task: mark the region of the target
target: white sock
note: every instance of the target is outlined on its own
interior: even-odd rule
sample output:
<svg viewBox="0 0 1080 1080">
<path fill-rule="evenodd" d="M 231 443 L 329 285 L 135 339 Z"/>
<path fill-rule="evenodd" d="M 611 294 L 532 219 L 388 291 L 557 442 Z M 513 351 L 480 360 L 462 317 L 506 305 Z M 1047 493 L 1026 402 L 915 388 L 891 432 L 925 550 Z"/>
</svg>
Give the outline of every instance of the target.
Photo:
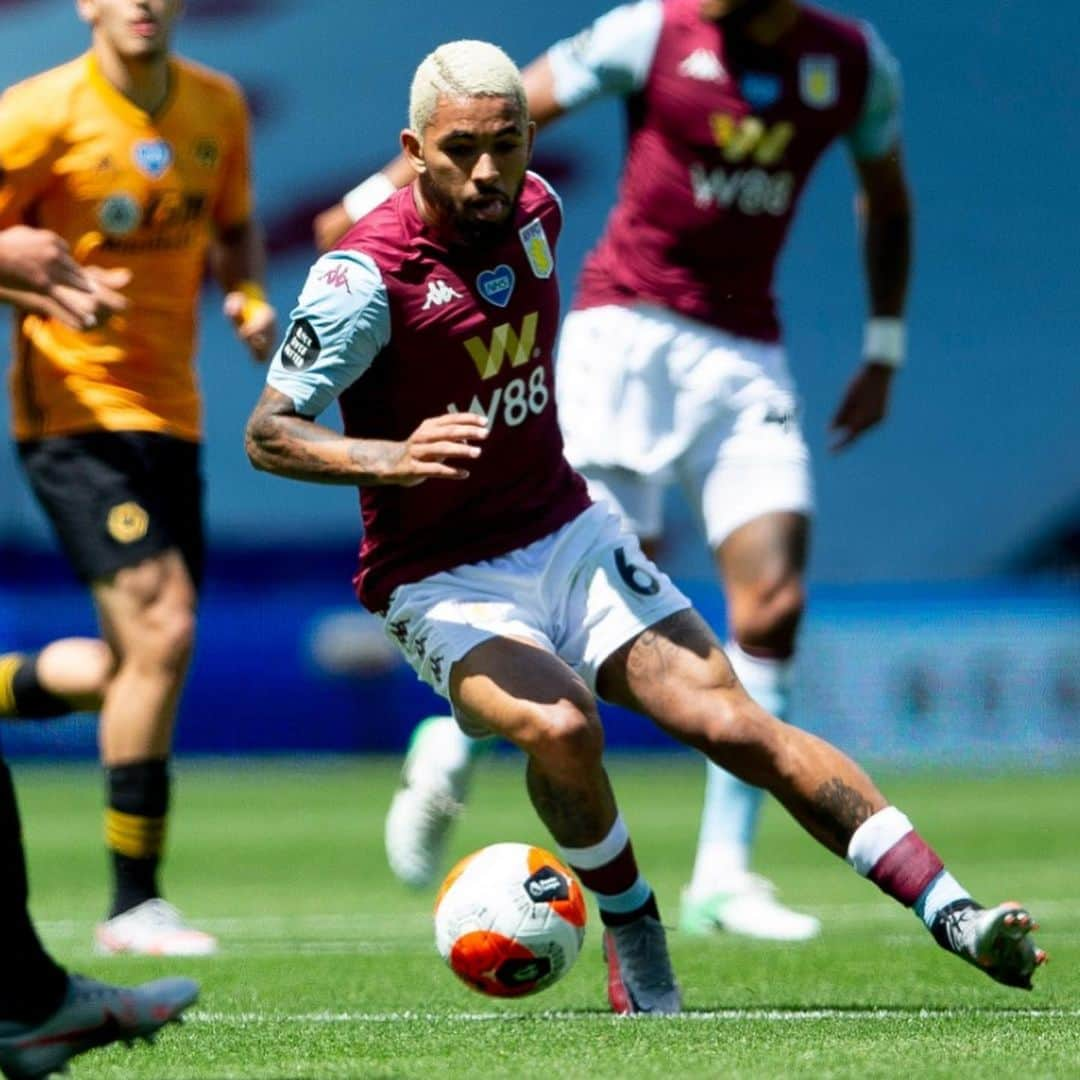
<svg viewBox="0 0 1080 1080">
<path fill-rule="evenodd" d="M 423 734 L 423 754 L 414 764 L 414 768 L 428 774 L 434 780 L 442 780 L 441 786 L 456 785 L 468 779 L 479 748 L 491 740 L 472 738 L 464 733 L 452 716 L 434 716 L 422 722 L 426 727 Z"/>
<path fill-rule="evenodd" d="M 688 890 L 690 897 L 700 899 L 724 890 L 747 873 L 751 849 L 755 838 L 764 794 L 762 790 L 747 784 L 708 761 L 704 804 L 693 873 Z M 792 661 L 780 661 L 749 656 L 736 642 L 728 642 L 724 649 L 736 674 L 752 698 L 765 709 L 781 719 L 786 719 L 789 703 Z"/>
</svg>

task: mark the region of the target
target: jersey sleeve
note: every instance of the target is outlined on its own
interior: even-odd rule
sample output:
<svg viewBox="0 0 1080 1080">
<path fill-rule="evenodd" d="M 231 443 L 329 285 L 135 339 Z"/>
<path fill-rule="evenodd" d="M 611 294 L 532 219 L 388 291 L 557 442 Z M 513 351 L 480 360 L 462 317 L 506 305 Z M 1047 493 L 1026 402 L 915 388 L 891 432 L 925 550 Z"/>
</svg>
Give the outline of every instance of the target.
<svg viewBox="0 0 1080 1080">
<path fill-rule="evenodd" d="M 271 363 L 266 383 L 290 398 L 298 414 L 313 418 L 322 412 L 337 396 L 364 374 L 390 339 L 389 297 L 379 269 L 370 257 L 357 251 L 333 251 L 321 257 L 312 267 L 292 315 L 289 330 Z"/>
<path fill-rule="evenodd" d="M 567 111 L 605 95 L 626 95 L 641 89 L 645 85 L 655 54 L 663 23 L 663 8 L 661 0 L 639 0 L 617 7 L 597 19 L 592 25 L 576 35 L 556 43 L 546 53 L 553 75 L 555 100 Z"/>
<path fill-rule="evenodd" d="M 223 123 L 225 128 L 223 135 L 225 147 L 223 159 L 221 184 L 214 208 L 214 220 L 220 229 L 243 224 L 249 220 L 253 212 L 251 172 L 250 127 L 248 110 L 242 94 L 238 88 L 233 88 L 229 98 L 229 108 L 224 111 Z"/>
<path fill-rule="evenodd" d="M 55 115 L 56 103 L 43 102 L 24 88 L 13 88 L 0 97 L 0 229 L 21 223 L 25 211 L 51 183 L 53 166 L 60 152 L 59 141 L 53 126 L 45 118 Z"/>
<path fill-rule="evenodd" d="M 869 65 L 868 83 L 862 110 L 855 124 L 845 137 L 853 156 L 859 160 L 870 160 L 882 157 L 895 147 L 901 136 L 901 120 L 902 81 L 898 62 L 871 26 L 864 23 L 863 28 L 867 42 Z"/>
</svg>

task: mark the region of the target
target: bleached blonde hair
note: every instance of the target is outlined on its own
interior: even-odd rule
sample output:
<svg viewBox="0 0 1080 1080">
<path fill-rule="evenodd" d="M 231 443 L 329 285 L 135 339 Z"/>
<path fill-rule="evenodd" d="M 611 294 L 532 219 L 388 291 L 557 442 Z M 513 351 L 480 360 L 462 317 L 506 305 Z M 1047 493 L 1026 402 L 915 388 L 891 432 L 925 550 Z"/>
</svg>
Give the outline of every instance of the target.
<svg viewBox="0 0 1080 1080">
<path fill-rule="evenodd" d="M 443 44 L 427 55 L 417 68 L 411 85 L 409 109 L 409 126 L 421 136 L 435 112 L 441 98 L 462 98 L 488 96 L 511 98 L 516 102 L 524 116 L 528 114 L 527 98 L 519 69 L 501 48 L 483 41 L 466 39 Z"/>
</svg>

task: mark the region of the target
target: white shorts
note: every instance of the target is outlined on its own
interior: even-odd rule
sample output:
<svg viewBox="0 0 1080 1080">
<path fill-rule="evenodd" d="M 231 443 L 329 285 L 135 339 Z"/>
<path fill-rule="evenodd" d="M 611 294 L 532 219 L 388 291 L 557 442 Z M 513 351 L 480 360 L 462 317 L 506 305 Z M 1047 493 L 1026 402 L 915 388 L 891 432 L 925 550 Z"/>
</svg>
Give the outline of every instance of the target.
<svg viewBox="0 0 1080 1080">
<path fill-rule="evenodd" d="M 498 636 L 525 640 L 565 660 L 595 693 L 598 669 L 620 646 L 665 617 L 692 605 L 668 577 L 643 555 L 636 538 L 625 531 L 618 517 L 604 506 L 596 504 L 553 533 L 504 556 L 474 564 L 467 564 L 395 588 L 383 621 L 385 633 L 396 642 L 418 677 L 447 699 L 452 665 L 485 640 Z"/>
<path fill-rule="evenodd" d="M 713 549 L 738 527 L 763 514 L 782 511 L 812 513 L 813 497 L 809 453 L 799 425 L 797 398 L 782 346 L 738 337 L 659 307 L 642 304 L 631 307 L 606 306 L 571 312 L 564 321 L 559 346 L 556 384 L 559 414 L 569 461 L 587 478 L 594 499 L 608 500 L 636 534 L 651 539 L 661 534 L 663 490 L 670 482 L 678 482 Z"/>
</svg>

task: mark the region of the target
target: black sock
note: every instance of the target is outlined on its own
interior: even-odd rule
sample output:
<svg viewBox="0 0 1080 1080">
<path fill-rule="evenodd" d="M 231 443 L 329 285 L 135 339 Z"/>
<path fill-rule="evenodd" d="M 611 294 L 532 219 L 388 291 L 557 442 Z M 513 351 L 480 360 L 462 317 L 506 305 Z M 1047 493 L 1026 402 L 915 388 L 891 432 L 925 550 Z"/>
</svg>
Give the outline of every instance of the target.
<svg viewBox="0 0 1080 1080">
<path fill-rule="evenodd" d="M 36 1025 L 55 1012 L 63 1000 L 67 989 L 67 974 L 45 951 L 36 933 L 28 911 L 28 885 L 20 822 L 11 775 L 5 761 L 0 757 L 0 933 L 3 962 L 0 968 L 0 1021 L 13 1021 Z"/>
<path fill-rule="evenodd" d="M 156 877 L 163 848 L 170 787 L 167 760 L 156 759 L 107 768 L 106 841 L 113 867 L 114 891 L 109 917 L 122 913 L 149 899 L 161 896 Z"/>
<path fill-rule="evenodd" d="M 41 686 L 37 676 L 37 662 L 39 653 L 26 654 L 13 653 L 0 656 L 0 716 L 22 719 L 49 719 L 69 714 L 73 709 L 68 702 Z"/>
<path fill-rule="evenodd" d="M 660 917 L 655 893 L 650 892 L 648 899 L 642 906 L 629 912 L 621 913 L 608 912 L 601 908 L 599 912 L 602 923 L 606 926 L 615 927 L 629 924 L 647 915 L 652 917 L 659 921 Z"/>
</svg>

